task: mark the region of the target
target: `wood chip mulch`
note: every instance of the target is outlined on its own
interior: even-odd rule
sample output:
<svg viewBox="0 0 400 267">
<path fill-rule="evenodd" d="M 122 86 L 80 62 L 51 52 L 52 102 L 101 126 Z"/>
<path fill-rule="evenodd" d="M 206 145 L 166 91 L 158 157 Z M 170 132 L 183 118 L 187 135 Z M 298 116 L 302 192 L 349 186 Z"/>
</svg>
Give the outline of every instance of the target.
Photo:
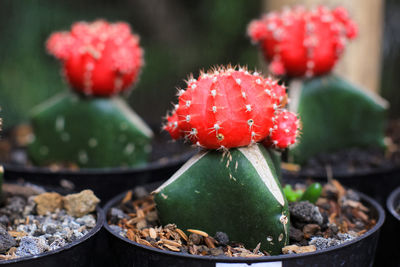
<svg viewBox="0 0 400 267">
<path fill-rule="evenodd" d="M 164 227 L 160 226 L 154 201 L 152 196 L 150 195 L 140 199 L 134 199 L 132 191 L 128 191 L 124 198 L 118 207 L 128 216 L 113 223 L 109 215 L 109 224 L 118 226 L 125 232 L 124 236 L 131 240 L 140 244 L 159 249 L 168 251 L 188 253 L 194 255 L 207 255 L 216 256 L 223 255 L 231 257 L 253 257 L 268 256 L 268 253 L 260 250 L 260 244 L 253 250 L 246 249 L 242 244 L 222 240 L 218 235 L 214 237 L 203 231 L 196 229 L 179 229 L 175 224 L 169 224 Z M 292 242 L 282 250 L 284 254 L 291 253 L 301 253 L 310 252 L 320 249 L 308 243 L 312 237 L 318 236 L 322 238 L 337 238 L 337 233 L 354 233 L 356 237 L 362 235 L 376 224 L 376 220 L 371 216 L 369 208 L 365 206 L 358 200 L 351 199 L 351 194 L 355 194 L 352 190 L 346 190 L 337 180 L 332 180 L 330 183 L 325 185 L 323 190 L 323 194 L 316 203 L 321 213 L 326 218 L 324 224 L 319 226 L 313 223 L 302 225 L 299 229 L 301 236 L 299 242 Z M 228 238 L 224 233 L 219 233 L 224 235 Z"/>
</svg>

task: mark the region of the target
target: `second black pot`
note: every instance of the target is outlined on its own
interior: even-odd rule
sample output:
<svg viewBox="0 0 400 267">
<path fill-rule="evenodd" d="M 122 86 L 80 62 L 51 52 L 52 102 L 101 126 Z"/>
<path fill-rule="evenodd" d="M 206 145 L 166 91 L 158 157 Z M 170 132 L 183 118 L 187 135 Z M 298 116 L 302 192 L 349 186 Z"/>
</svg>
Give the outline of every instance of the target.
<svg viewBox="0 0 400 267">
<path fill-rule="evenodd" d="M 395 210 L 400 204 L 400 186 L 391 193 L 387 199 L 386 206 L 387 218 L 381 232 L 377 254 L 375 266 L 377 267 L 381 266 L 390 267 L 400 267 L 400 255 L 398 252 L 400 236 L 400 214 Z"/>
<path fill-rule="evenodd" d="M 72 170 L 67 169 L 54 171 L 48 168 L 31 166 L 22 167 L 18 165 L 8 164 L 4 164 L 5 171 L 4 175 L 5 181 L 15 181 L 20 179 L 37 184 L 44 184 L 50 186 L 60 187 L 63 180 L 70 181 L 73 185 L 72 191 L 80 191 L 86 189 L 92 189 L 96 195 L 104 202 L 119 193 L 138 185 L 155 181 L 165 180 L 178 170 L 182 164 L 190 158 L 194 152 L 190 151 L 183 154 L 163 160 L 152 162 L 143 167 L 133 168 L 104 168 Z"/>
</svg>

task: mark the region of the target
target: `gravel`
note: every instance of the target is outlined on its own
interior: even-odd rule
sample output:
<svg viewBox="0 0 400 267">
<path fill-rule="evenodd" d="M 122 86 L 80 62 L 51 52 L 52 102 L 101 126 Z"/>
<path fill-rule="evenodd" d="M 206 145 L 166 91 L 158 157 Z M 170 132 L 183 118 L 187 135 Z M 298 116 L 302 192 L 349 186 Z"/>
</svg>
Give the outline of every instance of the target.
<svg viewBox="0 0 400 267">
<path fill-rule="evenodd" d="M 36 255 L 44 252 L 58 249 L 71 243 L 85 236 L 90 230 L 96 226 L 96 217 L 92 214 L 86 214 L 80 217 L 71 216 L 64 208 L 56 208 L 54 212 L 47 211 L 39 215 L 37 211 L 37 204 L 34 200 L 36 196 L 12 196 L 8 195 L 5 204 L 0 210 L 0 252 L 5 260 L 20 257 Z"/>
</svg>

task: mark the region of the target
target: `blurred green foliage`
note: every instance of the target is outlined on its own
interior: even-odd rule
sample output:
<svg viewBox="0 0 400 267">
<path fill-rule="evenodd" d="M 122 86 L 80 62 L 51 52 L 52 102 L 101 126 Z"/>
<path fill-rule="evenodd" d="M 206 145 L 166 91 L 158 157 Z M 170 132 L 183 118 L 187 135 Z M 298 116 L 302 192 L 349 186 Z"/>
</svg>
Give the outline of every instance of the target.
<svg viewBox="0 0 400 267">
<path fill-rule="evenodd" d="M 240 64 L 255 68 L 258 64 L 258 52 L 246 36 L 246 27 L 250 20 L 260 15 L 261 1 L 237 0 L 233 1 L 217 0 L 190 1 L 180 0 L 159 1 L 155 0 L 90 0 L 82 1 L 74 0 L 64 1 L 42 0 L 17 1 L 13 0 L 0 0 L 0 104 L 6 128 L 27 119 L 29 112 L 33 107 L 56 93 L 67 90 L 68 86 L 60 75 L 61 70 L 59 62 L 47 54 L 43 45 L 52 31 L 68 30 L 73 22 L 81 20 L 90 21 L 99 18 L 115 21 L 121 20 L 130 23 L 134 31 L 141 36 L 141 44 L 145 51 L 145 59 L 146 63 L 139 81 L 128 97 L 130 105 L 150 124 L 161 125 L 161 119 L 171 107 L 171 102 L 176 101 L 175 88 L 185 86 L 184 80 L 190 72 L 197 76 L 199 69 L 207 69 L 211 66 L 219 64 Z"/>
<path fill-rule="evenodd" d="M 198 74 L 199 69 L 207 69 L 213 65 L 229 63 L 247 65 L 251 68 L 259 67 L 259 56 L 256 47 L 252 46 L 246 35 L 246 27 L 250 20 L 261 15 L 261 0 L 248 1 L 244 0 L 204 0 L 200 1 L 174 0 L 163 1 L 155 0 L 72 0 L 65 1 L 43 0 L 0 0 L 0 105 L 5 128 L 27 119 L 31 108 L 53 95 L 64 90 L 68 90 L 68 86 L 60 75 L 60 64 L 45 52 L 44 43 L 52 31 L 68 30 L 73 22 L 81 20 L 91 21 L 98 18 L 102 18 L 112 21 L 122 20 L 130 23 L 134 31 L 141 36 L 141 44 L 145 51 L 146 63 L 139 81 L 128 97 L 129 104 L 151 125 L 161 125 L 161 119 L 171 107 L 171 102 L 176 101 L 175 88 L 185 86 L 184 81 L 189 73 Z M 387 0 L 385 16 L 384 55 L 381 92 L 384 97 L 391 101 L 391 117 L 400 117 L 400 95 L 398 91 L 400 62 L 400 22 L 400 4 L 398 0 Z"/>
</svg>

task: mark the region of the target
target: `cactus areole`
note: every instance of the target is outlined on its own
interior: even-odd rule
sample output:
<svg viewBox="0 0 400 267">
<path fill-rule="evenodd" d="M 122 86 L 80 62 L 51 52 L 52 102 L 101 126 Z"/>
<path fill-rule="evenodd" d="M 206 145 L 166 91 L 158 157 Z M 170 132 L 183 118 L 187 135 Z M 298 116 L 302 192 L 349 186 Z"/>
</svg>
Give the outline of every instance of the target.
<svg viewBox="0 0 400 267">
<path fill-rule="evenodd" d="M 86 95 L 103 96 L 113 95 L 126 90 L 137 78 L 140 70 L 143 64 L 143 52 L 139 45 L 139 37 L 131 33 L 129 25 L 121 22 L 112 24 L 102 20 L 98 20 L 91 23 L 79 22 L 72 25 L 70 32 L 57 32 L 52 34 L 46 44 L 48 52 L 63 62 L 65 77 L 75 91 Z"/>
<path fill-rule="evenodd" d="M 280 12 L 273 12 L 269 13 L 262 18 L 251 22 L 248 28 L 248 34 L 253 42 L 259 45 L 266 59 L 270 63 L 269 67 L 271 72 L 277 75 L 286 75 L 290 77 L 308 76 L 307 77 L 325 74 L 331 71 L 345 48 L 347 41 L 356 37 L 357 33 L 357 28 L 354 22 L 350 19 L 346 10 L 342 7 L 331 10 L 323 6 L 310 10 L 299 6 L 292 8 L 287 8 Z"/>
<path fill-rule="evenodd" d="M 49 53 L 62 61 L 65 77 L 73 89 L 71 93 L 57 96 L 36 107 L 32 112 L 31 119 L 35 137 L 29 147 L 28 152 L 31 159 L 36 165 L 46 165 L 54 163 L 76 163 L 79 167 L 94 168 L 127 166 L 131 167 L 146 164 L 151 151 L 151 140 L 153 133 L 139 117 L 116 94 L 127 90 L 137 78 L 143 63 L 142 50 L 139 46 L 139 37 L 132 34 L 129 25 L 121 22 L 112 24 L 102 20 L 98 20 L 92 23 L 80 22 L 73 24 L 70 32 L 58 32 L 51 35 L 46 44 Z"/>
<path fill-rule="evenodd" d="M 298 117 L 284 109 L 287 99 L 285 88 L 272 79 L 262 77 L 259 73 L 240 68 L 229 68 L 217 68 L 202 74 L 198 79 L 190 78 L 187 82 L 187 89 L 179 91 L 179 102 L 167 118 L 165 128 L 174 139 L 182 138 L 204 149 L 191 159 L 166 182 L 154 192 L 160 219 L 163 224 L 174 223 L 183 229 L 196 228 L 214 235 L 218 230 L 227 233 L 231 240 L 242 242 L 249 248 L 254 248 L 261 242 L 261 248 L 272 254 L 279 254 L 288 241 L 289 218 L 287 202 L 278 179 L 278 165 L 274 161 L 273 152 L 258 143 L 264 142 L 271 148 L 285 148 L 295 143 L 298 132 Z"/>
</svg>

